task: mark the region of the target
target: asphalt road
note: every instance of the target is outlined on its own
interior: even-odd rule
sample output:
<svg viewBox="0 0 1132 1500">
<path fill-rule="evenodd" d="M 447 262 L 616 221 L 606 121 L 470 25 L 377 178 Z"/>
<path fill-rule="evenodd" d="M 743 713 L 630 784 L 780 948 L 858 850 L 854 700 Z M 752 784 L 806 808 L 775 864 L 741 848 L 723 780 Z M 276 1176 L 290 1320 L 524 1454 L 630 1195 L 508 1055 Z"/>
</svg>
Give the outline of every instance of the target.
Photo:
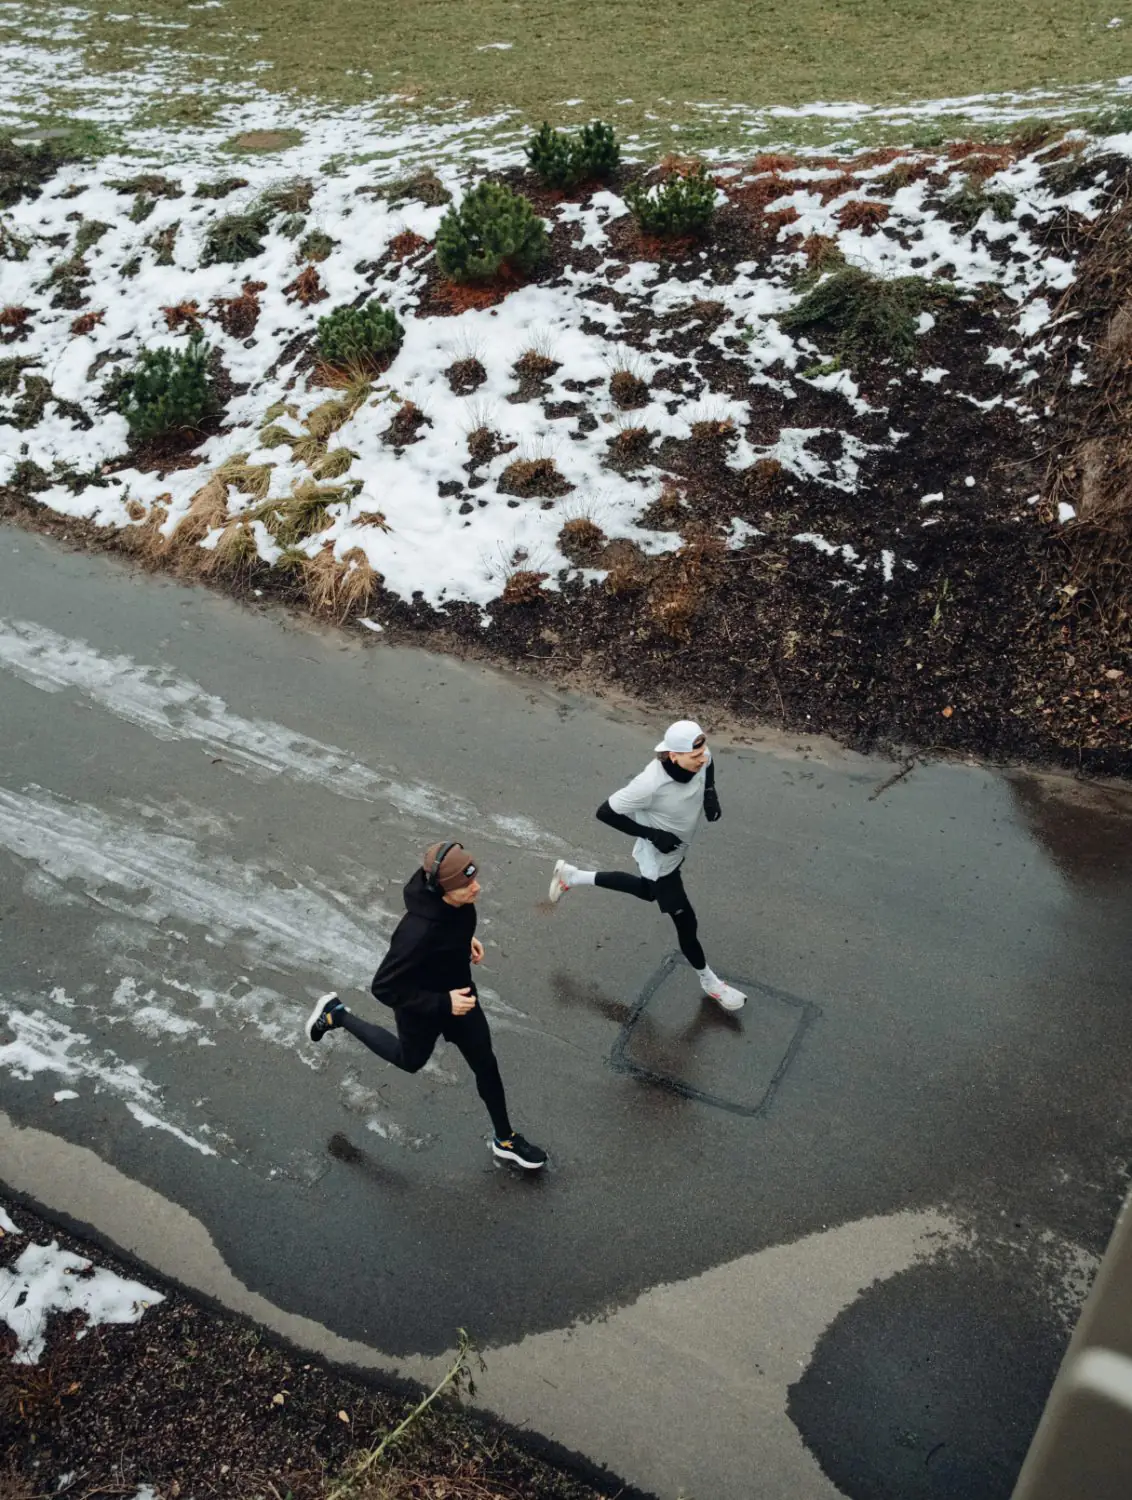
<svg viewBox="0 0 1132 1500">
<path fill-rule="evenodd" d="M 560 690 L 304 625 L 0 528 L 0 1176 L 50 1210 L 71 1215 L 189 1284 L 243 1286 L 265 1321 L 343 1358 L 425 1374 L 466 1326 L 487 1349 L 486 1404 L 658 1494 L 712 1500 L 1008 1496 L 1082 1295 L 1128 1183 L 1132 796 L 954 764 L 898 766 L 767 735 L 715 739 L 723 821 L 706 829 L 686 869 L 710 962 L 752 994 L 737 1020 L 702 1002 L 661 915 L 625 896 L 577 889 L 552 911 L 541 905 L 554 856 L 626 867 L 629 843 L 593 821 L 593 809 L 646 762 L 661 725 Z M 371 1015 L 367 985 L 422 847 L 445 833 L 463 838 L 483 864 L 484 996 L 517 1126 L 552 1152 L 548 1172 L 533 1181 L 490 1161 L 487 1120 L 458 1054 L 442 1048 L 425 1074 L 399 1075 L 344 1035 L 312 1047 L 299 1034 L 313 997 L 329 987 Z M 158 1232 L 164 1205 L 188 1228 Z M 189 1265 L 195 1225 L 207 1250 Z"/>
</svg>

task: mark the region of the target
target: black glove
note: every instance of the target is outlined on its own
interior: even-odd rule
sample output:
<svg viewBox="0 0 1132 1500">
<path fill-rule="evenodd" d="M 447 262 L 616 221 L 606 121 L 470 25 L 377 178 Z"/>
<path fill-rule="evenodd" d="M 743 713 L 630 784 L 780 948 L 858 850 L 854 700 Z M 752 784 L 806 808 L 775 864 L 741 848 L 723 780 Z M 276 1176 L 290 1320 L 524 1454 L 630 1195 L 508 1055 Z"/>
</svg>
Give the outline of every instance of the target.
<svg viewBox="0 0 1132 1500">
<path fill-rule="evenodd" d="M 670 831 L 663 829 L 646 828 L 645 837 L 663 854 L 671 854 L 680 846 L 681 842 L 680 838 Z"/>
<path fill-rule="evenodd" d="M 713 823 L 719 820 L 722 815 L 718 794 L 713 786 L 705 788 L 703 803 L 705 815 L 708 821 Z"/>
</svg>

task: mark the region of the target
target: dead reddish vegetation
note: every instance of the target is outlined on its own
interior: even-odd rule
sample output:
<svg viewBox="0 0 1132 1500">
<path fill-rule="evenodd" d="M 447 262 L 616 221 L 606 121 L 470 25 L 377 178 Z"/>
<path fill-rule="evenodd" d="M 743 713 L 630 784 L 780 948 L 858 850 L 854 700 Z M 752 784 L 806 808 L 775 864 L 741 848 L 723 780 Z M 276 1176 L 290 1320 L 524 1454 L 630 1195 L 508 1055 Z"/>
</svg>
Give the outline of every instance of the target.
<svg viewBox="0 0 1132 1500">
<path fill-rule="evenodd" d="M 191 331 L 200 330 L 203 315 L 197 302 L 193 300 L 173 305 L 163 306 L 161 310 L 165 316 L 167 328 L 171 331 L 177 331 L 186 326 Z"/>
<path fill-rule="evenodd" d="M 719 184 L 730 201 L 752 213 L 762 213 L 768 204 L 793 190 L 792 186 L 774 171 L 769 175 L 761 177 L 757 181 L 735 184 L 724 181 Z"/>
<path fill-rule="evenodd" d="M 73 335 L 80 336 L 88 335 L 95 327 L 103 322 L 105 315 L 103 311 L 92 311 L 80 315 L 73 320 L 70 326 L 70 330 Z"/>
<path fill-rule="evenodd" d="M 393 237 L 389 244 L 389 252 L 396 260 L 403 260 L 428 247 L 429 242 L 422 236 L 410 230 L 406 230 Z"/>
<path fill-rule="evenodd" d="M 288 300 L 298 301 L 304 307 L 325 300 L 329 294 L 323 289 L 317 267 L 309 263 L 283 291 Z"/>
<path fill-rule="evenodd" d="M 523 283 L 523 279 L 506 261 L 494 278 L 481 282 L 464 284 L 441 280 L 433 288 L 428 311 L 440 315 L 454 316 L 472 309 L 483 309 L 496 305 Z"/>
<path fill-rule="evenodd" d="M 498 602 L 506 606 L 530 605 L 542 598 L 542 585 L 548 578 L 548 573 L 525 570 L 520 570 L 511 574 L 508 578 Z"/>
<path fill-rule="evenodd" d="M 260 313 L 259 293 L 266 289 L 268 283 L 253 281 L 246 281 L 239 296 L 227 299 L 219 298 L 212 299 L 213 314 L 225 332 L 233 338 L 246 339 L 253 333 Z"/>
<path fill-rule="evenodd" d="M 0 335 L 0 344 L 18 341 L 27 337 L 30 331 L 27 325 L 31 315 L 31 309 L 18 306 L 7 306 L 0 310 L 0 330 L 5 330 Z"/>
<path fill-rule="evenodd" d="M 756 173 L 762 173 L 771 172 L 776 173 L 792 171 L 798 167 L 798 159 L 792 155 L 771 153 L 765 153 L 757 156 L 752 163 L 751 170 Z"/>
<path fill-rule="evenodd" d="M 853 159 L 852 166 L 854 170 L 859 171 L 869 170 L 882 165 L 888 165 L 905 153 L 904 148 L 896 147 L 874 149 L 865 152 Z"/>
<path fill-rule="evenodd" d="M 765 223 L 769 232 L 776 236 L 784 229 L 798 222 L 800 215 L 797 209 L 791 205 L 783 209 L 769 212 L 765 214 Z M 800 235 L 802 231 L 794 231 Z"/>
<path fill-rule="evenodd" d="M 818 194 L 823 205 L 827 204 L 832 200 L 856 189 L 860 185 L 857 178 L 850 173 L 843 173 L 838 176 L 812 185 Z"/>
<path fill-rule="evenodd" d="M 841 228 L 846 230 L 859 229 L 865 234 L 875 233 L 878 227 L 889 217 L 890 209 L 888 204 L 872 200 L 853 200 L 842 207 L 836 215 Z"/>
</svg>

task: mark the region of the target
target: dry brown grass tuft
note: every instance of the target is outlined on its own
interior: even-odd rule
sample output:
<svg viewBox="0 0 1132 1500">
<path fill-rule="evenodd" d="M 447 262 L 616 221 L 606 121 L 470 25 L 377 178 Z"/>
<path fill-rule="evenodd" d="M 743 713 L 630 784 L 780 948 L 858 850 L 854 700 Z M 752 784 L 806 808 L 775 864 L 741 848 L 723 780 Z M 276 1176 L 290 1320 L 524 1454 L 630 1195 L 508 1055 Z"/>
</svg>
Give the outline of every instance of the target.
<svg viewBox="0 0 1132 1500">
<path fill-rule="evenodd" d="M 500 477 L 498 487 L 500 492 L 524 498 L 540 497 L 553 498 L 569 492 L 574 488 L 561 474 L 553 458 L 542 457 L 515 461 L 504 470 Z"/>
<path fill-rule="evenodd" d="M 701 444 L 727 444 L 734 440 L 736 433 L 735 420 L 729 418 L 707 418 L 693 422 L 691 426 L 691 437 L 694 442 Z"/>
<path fill-rule="evenodd" d="M 631 370 L 621 368 L 614 371 L 611 376 L 609 386 L 611 399 L 616 406 L 623 410 L 637 409 L 648 404 L 650 397 L 649 388 L 645 381 Z"/>
<path fill-rule="evenodd" d="M 30 330 L 28 326 L 33 310 L 21 306 L 9 305 L 0 309 L 0 343 L 10 343 L 20 341 L 28 337 Z"/>
<path fill-rule="evenodd" d="M 225 524 L 228 519 L 227 501 L 228 491 L 228 481 L 219 473 L 214 473 L 194 495 L 185 514 L 178 522 L 171 539 L 171 546 L 178 549 L 185 549 L 195 546 L 212 530 Z"/>
<path fill-rule="evenodd" d="M 284 293 L 288 300 L 296 301 L 303 307 L 313 305 L 325 299 L 330 295 L 322 286 L 318 268 L 313 264 L 307 264 L 292 281 L 284 287 Z"/>
<path fill-rule="evenodd" d="M 332 480 L 340 478 L 347 473 L 358 455 L 344 446 L 340 446 L 327 452 L 311 466 L 312 475 L 319 480 Z"/>
<path fill-rule="evenodd" d="M 513 372 L 522 379 L 543 381 L 547 379 L 560 368 L 559 363 L 537 347 L 532 347 L 522 353 L 513 366 Z"/>
<path fill-rule="evenodd" d="M 202 549 L 201 571 L 208 575 L 222 574 L 235 578 L 246 575 L 258 558 L 258 550 L 251 528 L 243 518 L 236 518 L 226 525 L 213 549 Z"/>
<path fill-rule="evenodd" d="M 432 426 L 431 421 L 415 403 L 405 400 L 400 406 L 382 436 L 383 442 L 395 448 L 401 448 L 419 440 L 423 426 Z"/>
<path fill-rule="evenodd" d="M 760 501 L 769 499 L 781 484 L 784 472 L 782 462 L 772 458 L 762 458 L 757 460 L 744 471 L 743 477 L 744 487 L 753 500 Z"/>
<path fill-rule="evenodd" d="M 380 575 L 373 569 L 362 549 L 354 547 L 340 559 L 335 557 L 332 544 L 327 543 L 314 558 L 306 561 L 303 566 L 303 580 L 312 612 L 341 623 L 353 613 L 360 612 L 367 607 L 381 581 Z"/>
<path fill-rule="evenodd" d="M 639 523 L 650 528 L 668 531 L 678 530 L 686 521 L 687 513 L 683 497 L 675 485 L 669 480 L 662 484 L 660 494 L 643 510 Z"/>
<path fill-rule="evenodd" d="M 313 467 L 325 456 L 327 449 L 326 440 L 307 434 L 299 437 L 292 442 L 292 460 Z"/>
<path fill-rule="evenodd" d="M 683 545 L 677 552 L 660 560 L 648 595 L 647 616 L 660 633 L 675 639 L 684 639 L 716 580 L 718 563 L 727 551 L 724 542 L 705 529 L 690 530 Z"/>
<path fill-rule="evenodd" d="M 579 516 L 565 522 L 558 536 L 558 546 L 563 555 L 576 564 L 594 564 L 606 542 L 606 534 L 590 517 Z"/>
<path fill-rule="evenodd" d="M 642 462 L 649 450 L 652 436 L 648 428 L 640 425 L 624 425 L 608 440 L 611 462 L 625 461 Z"/>
<path fill-rule="evenodd" d="M 649 580 L 650 564 L 636 544 L 623 538 L 608 544 L 603 553 L 600 564 L 608 569 L 605 584 L 606 591 L 616 596 L 623 596 L 641 591 Z"/>
<path fill-rule="evenodd" d="M 388 533 L 392 531 L 383 512 L 377 511 L 364 511 L 351 518 L 355 524 L 371 526 Z"/>
<path fill-rule="evenodd" d="M 139 500 L 135 498 L 131 498 L 126 504 L 127 515 L 132 522 L 139 523 L 144 520 L 148 513 L 147 507 Z"/>
<path fill-rule="evenodd" d="M 290 548 L 331 525 L 330 506 L 347 498 L 346 492 L 339 486 L 319 484 L 311 479 L 295 482 L 290 496 L 280 501 L 265 501 L 255 513 L 255 518 L 263 521 L 269 532 L 281 547 Z"/>
<path fill-rule="evenodd" d="M 516 570 L 507 577 L 504 588 L 498 601 L 501 605 L 509 607 L 531 605 L 543 600 L 542 585 L 550 575 L 544 572 L 525 570 Z"/>
<path fill-rule="evenodd" d="M 330 399 L 317 405 L 307 416 L 304 423 L 309 433 L 317 439 L 324 440 L 338 431 L 353 414 L 354 409 L 345 399 Z"/>
<path fill-rule="evenodd" d="M 274 464 L 248 465 L 246 453 L 240 453 L 230 457 L 215 471 L 216 475 L 248 497 L 258 501 L 266 499 L 270 486 Z"/>
</svg>

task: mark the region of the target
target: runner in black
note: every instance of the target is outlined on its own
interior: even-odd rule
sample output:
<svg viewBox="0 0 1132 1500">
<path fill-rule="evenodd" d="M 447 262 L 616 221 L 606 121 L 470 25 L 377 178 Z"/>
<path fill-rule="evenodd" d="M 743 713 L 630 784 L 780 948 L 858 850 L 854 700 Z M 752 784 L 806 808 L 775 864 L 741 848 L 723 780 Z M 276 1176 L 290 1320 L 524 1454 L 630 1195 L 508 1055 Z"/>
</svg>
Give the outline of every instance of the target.
<svg viewBox="0 0 1132 1500">
<path fill-rule="evenodd" d="M 571 887 L 586 885 L 621 891 L 652 902 L 672 918 L 682 954 L 696 971 L 704 993 L 727 1010 L 738 1010 L 746 1002 L 744 994 L 718 977 L 709 966 L 699 939 L 697 918 L 683 886 L 681 866 L 705 814 L 709 822 L 718 821 L 722 814 L 714 783 L 714 767 L 703 730 L 693 721 L 683 720 L 671 725 L 656 750 L 656 758 L 628 785 L 612 795 L 597 811 L 597 817 L 608 825 L 637 839 L 632 851 L 641 875 L 612 871 L 582 871 L 560 860 L 556 863 L 549 890 L 550 901 L 557 902 Z"/>
<path fill-rule="evenodd" d="M 534 1171 L 546 1165 L 547 1153 L 528 1142 L 512 1128 L 488 1022 L 478 1003 L 470 966 L 481 962 L 485 950 L 475 934 L 476 920 L 475 900 L 480 891 L 477 865 L 457 841 L 433 845 L 425 854 L 422 866 L 403 888 L 406 909 L 371 985 L 373 996 L 393 1010 L 396 1033 L 351 1014 L 334 993 L 322 996 L 308 1020 L 305 1034 L 317 1043 L 332 1029 L 350 1033 L 385 1061 L 413 1074 L 426 1064 L 440 1035 L 459 1050 L 474 1073 L 477 1089 L 490 1114 L 494 1131 L 491 1149 L 496 1157 Z"/>
</svg>

